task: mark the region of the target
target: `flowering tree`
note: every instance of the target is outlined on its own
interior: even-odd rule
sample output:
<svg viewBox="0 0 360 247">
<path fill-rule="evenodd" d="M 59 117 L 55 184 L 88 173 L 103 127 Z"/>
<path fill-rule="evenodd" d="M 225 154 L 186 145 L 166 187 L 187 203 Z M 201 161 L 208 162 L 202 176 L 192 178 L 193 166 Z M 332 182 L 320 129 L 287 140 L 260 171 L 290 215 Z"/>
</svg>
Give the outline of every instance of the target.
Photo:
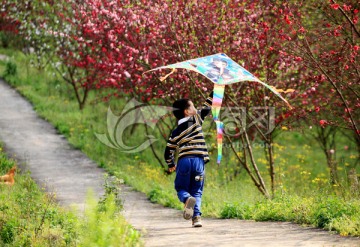
<svg viewBox="0 0 360 247">
<path fill-rule="evenodd" d="M 8 18 L 14 21 L 9 21 L 10 26 L 16 24 L 17 28 L 10 30 L 11 33 L 16 34 L 19 38 L 22 51 L 29 53 L 34 53 L 35 56 L 32 56 L 32 63 L 39 69 L 43 69 L 53 59 L 54 49 L 53 37 L 49 33 L 48 29 L 53 29 L 58 21 L 56 18 L 56 14 L 54 3 L 50 0 L 46 1 L 13 0 L 6 0 L 4 9 Z"/>
<path fill-rule="evenodd" d="M 161 75 L 141 74 L 146 70 L 162 65 L 219 52 L 224 52 L 263 80 L 280 89 L 295 88 L 300 90 L 303 85 L 300 74 L 294 72 L 299 68 L 297 64 L 299 58 L 289 55 L 284 49 L 284 44 L 291 39 L 291 33 L 286 32 L 290 23 L 288 15 L 289 10 L 287 4 L 273 4 L 269 1 L 240 2 L 236 1 L 221 2 L 217 1 L 197 1 L 190 4 L 186 1 L 161 1 L 122 2 L 99 0 L 90 0 L 80 4 L 74 1 L 68 1 L 64 13 L 69 6 L 76 11 L 63 17 L 63 22 L 72 26 L 73 34 L 67 34 L 76 45 L 74 50 L 64 49 L 60 55 L 61 59 L 70 66 L 84 72 L 83 76 L 77 77 L 79 88 L 94 89 L 115 88 L 120 92 L 131 93 L 144 103 L 155 98 L 169 102 L 175 97 L 189 97 L 197 102 L 206 97 L 204 91 L 210 91 L 213 85 L 197 75 L 183 71 L 175 74 L 168 80 L 161 84 L 157 78 Z M 227 92 L 225 102 L 228 107 L 276 106 L 281 112 L 284 107 L 263 88 L 253 82 L 232 85 Z M 252 154 L 251 140 L 244 131 L 244 135 L 240 135 L 236 138 L 244 144 L 245 150 L 232 149 L 240 165 L 244 167 L 256 185 L 263 194 L 269 197 L 269 193 Z M 284 111 L 277 119 L 277 128 L 281 127 L 282 121 L 296 112 Z M 265 136 L 266 130 L 260 130 L 265 141 L 272 143 L 271 135 Z M 270 171 L 273 184 L 274 176 L 273 160 Z M 237 139 L 227 138 L 230 143 Z M 239 125 L 239 130 L 247 127 Z M 163 134 L 167 135 L 167 131 L 165 127 Z M 295 99 L 297 95 L 288 95 Z M 242 152 L 242 157 L 235 154 Z M 270 145 L 269 152 L 273 152 Z"/>
<path fill-rule="evenodd" d="M 294 26 L 294 30 L 297 30 L 298 39 L 292 43 L 291 51 L 301 57 L 308 70 L 313 74 L 312 78 L 315 83 L 310 92 L 306 94 L 307 111 L 313 123 L 317 123 L 322 129 L 328 126 L 327 130 L 323 129 L 318 132 L 315 137 L 320 143 L 327 158 L 332 183 L 336 183 L 337 176 L 336 171 L 335 151 L 333 139 L 338 130 L 343 130 L 352 132 L 352 139 L 358 148 L 358 152 L 360 155 L 360 120 L 360 113 L 359 109 L 360 103 L 359 73 L 360 69 L 359 56 L 360 38 L 360 34 L 358 22 L 360 5 L 358 1 L 337 1 L 331 0 L 327 2 L 316 2 L 305 4 L 301 15 L 293 15 Z M 359 158 L 354 164 L 353 169 L 360 162 Z M 309 13 L 312 13 L 310 18 Z"/>
<path fill-rule="evenodd" d="M 317 21 L 315 17 L 302 19 L 311 7 L 317 5 L 294 1 L 281 2 L 266 0 L 244 1 L 217 1 L 213 0 L 183 1 L 132 1 L 88 0 L 84 1 L 67 0 L 57 3 L 49 1 L 32 2 L 30 10 L 26 6 L 21 16 L 28 18 L 23 30 L 31 30 L 32 40 L 47 41 L 56 57 L 52 63 L 59 73 L 73 88 L 81 110 L 85 106 L 88 93 L 93 89 L 98 93 L 103 91 L 107 96 L 131 95 L 143 102 L 155 102 L 169 105 L 175 98 L 186 97 L 190 98 L 196 103 L 202 101 L 213 87 L 212 83 L 193 73 L 185 71 L 178 71 L 161 84 L 158 78 L 166 72 L 142 73 L 155 67 L 220 52 L 224 53 L 253 73 L 262 80 L 282 91 L 294 108 L 289 110 L 267 90 L 258 84 L 250 82 L 234 84 L 227 87 L 224 102 L 230 108 L 262 109 L 267 125 L 256 123 L 257 114 L 245 111 L 245 121 L 252 123 L 251 128 L 242 121 L 235 121 L 233 134 L 227 133 L 226 138 L 230 148 L 224 152 L 235 157 L 238 163 L 231 165 L 234 172 L 228 177 L 233 178 L 239 173 L 241 166 L 245 169 L 260 192 L 270 197 L 265 181 L 257 166 L 252 149 L 252 142 L 257 138 L 266 143 L 272 194 L 275 190 L 275 167 L 273 141 L 285 124 L 289 128 L 295 126 L 299 120 L 312 118 L 321 125 L 338 124 L 358 131 L 355 109 L 348 104 L 354 100 L 358 103 L 356 74 L 349 68 L 355 64 L 358 46 L 356 42 L 348 40 L 348 46 L 346 59 L 337 61 L 342 69 L 341 78 L 327 66 L 337 53 L 330 50 L 331 44 L 322 50 L 321 45 L 335 36 L 344 29 L 327 27 L 326 23 L 320 28 L 311 21 Z M 353 34 L 357 33 L 355 18 L 357 14 L 355 4 L 350 7 L 335 6 L 333 1 L 330 6 L 321 5 L 321 10 L 333 11 L 343 8 L 344 13 L 353 21 L 346 26 Z M 341 112 L 326 106 L 330 103 L 345 106 L 345 111 Z M 165 139 L 171 127 L 164 122 L 160 129 Z M 333 88 L 335 97 L 327 99 L 327 94 L 321 92 Z M 331 113 L 332 119 L 317 118 L 322 111 L 327 116 Z M 346 78 L 351 80 L 351 84 L 340 83 Z M 277 113 L 274 117 L 270 110 L 275 108 Z M 325 31 L 333 36 L 322 37 Z M 236 147 L 235 142 L 243 143 L 240 147 Z M 352 12 L 351 19 L 346 11 Z M 275 123 L 269 131 L 271 122 Z M 316 38 L 322 38 L 320 43 Z"/>
<path fill-rule="evenodd" d="M 17 37 L 19 25 L 20 24 L 18 20 L 11 18 L 10 14 L 9 14 L 11 10 L 15 7 L 11 2 L 7 1 L 3 1 L 2 3 L 2 7 L 0 10 L 0 35 L 2 46 L 6 48 L 10 45 L 8 44 L 11 43 L 11 39 Z"/>
</svg>

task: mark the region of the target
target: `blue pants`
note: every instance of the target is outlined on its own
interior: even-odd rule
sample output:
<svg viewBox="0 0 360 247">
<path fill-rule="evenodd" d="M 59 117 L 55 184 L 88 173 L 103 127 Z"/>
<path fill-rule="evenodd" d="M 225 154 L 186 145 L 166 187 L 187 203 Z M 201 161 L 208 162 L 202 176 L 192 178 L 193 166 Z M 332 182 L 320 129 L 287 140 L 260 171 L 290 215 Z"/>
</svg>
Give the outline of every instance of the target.
<svg viewBox="0 0 360 247">
<path fill-rule="evenodd" d="M 194 213 L 193 217 L 201 215 L 201 200 L 204 184 L 204 176 L 205 172 L 204 161 L 202 157 L 190 156 L 186 156 L 179 159 L 176 170 L 175 187 L 178 197 L 181 202 L 185 203 L 188 197 L 192 196 L 192 197 L 196 198 L 196 203 L 194 209 Z"/>
</svg>

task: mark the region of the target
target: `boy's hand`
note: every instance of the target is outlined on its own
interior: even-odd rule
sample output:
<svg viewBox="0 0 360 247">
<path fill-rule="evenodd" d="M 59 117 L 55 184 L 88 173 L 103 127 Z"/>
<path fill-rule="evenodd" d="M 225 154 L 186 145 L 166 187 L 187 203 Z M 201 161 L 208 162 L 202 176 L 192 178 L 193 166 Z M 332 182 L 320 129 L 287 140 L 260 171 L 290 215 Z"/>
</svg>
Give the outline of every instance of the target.
<svg viewBox="0 0 360 247">
<path fill-rule="evenodd" d="M 175 171 L 176 170 L 176 166 L 172 166 L 174 167 L 168 168 L 168 172 L 171 173 Z"/>
</svg>

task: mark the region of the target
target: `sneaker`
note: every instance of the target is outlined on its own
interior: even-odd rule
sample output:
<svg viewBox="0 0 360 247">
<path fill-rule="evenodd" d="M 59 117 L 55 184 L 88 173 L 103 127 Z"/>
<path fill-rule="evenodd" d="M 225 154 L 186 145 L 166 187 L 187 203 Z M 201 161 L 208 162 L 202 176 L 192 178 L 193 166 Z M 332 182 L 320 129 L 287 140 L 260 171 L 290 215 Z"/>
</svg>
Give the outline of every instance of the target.
<svg viewBox="0 0 360 247">
<path fill-rule="evenodd" d="M 201 216 L 196 216 L 192 219 L 192 223 L 193 227 L 202 227 Z"/>
<path fill-rule="evenodd" d="M 183 215 L 184 219 L 188 220 L 192 218 L 194 212 L 194 208 L 196 201 L 196 199 L 195 198 L 190 196 L 186 201 L 185 204 Z"/>
</svg>

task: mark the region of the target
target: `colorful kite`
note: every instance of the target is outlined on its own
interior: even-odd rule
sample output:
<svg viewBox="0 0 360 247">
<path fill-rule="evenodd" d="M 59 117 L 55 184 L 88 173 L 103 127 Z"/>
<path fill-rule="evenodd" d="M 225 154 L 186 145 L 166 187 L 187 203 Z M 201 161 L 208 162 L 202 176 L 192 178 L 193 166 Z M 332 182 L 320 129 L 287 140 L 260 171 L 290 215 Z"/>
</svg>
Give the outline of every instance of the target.
<svg viewBox="0 0 360 247">
<path fill-rule="evenodd" d="M 290 104 L 284 99 L 274 87 L 272 87 L 261 81 L 245 69 L 224 54 L 220 53 L 217 54 L 189 60 L 165 66 L 158 67 L 146 72 L 163 69 L 172 69 L 174 71 L 159 79 L 163 81 L 178 68 L 191 70 L 201 74 L 210 80 L 214 83 L 214 91 L 212 107 L 212 112 L 213 118 L 216 123 L 218 151 L 217 163 L 220 164 L 222 156 L 223 123 L 220 121 L 219 116 L 220 111 L 225 88 L 225 85 L 245 81 L 254 81 L 263 85 L 279 97 L 291 108 Z"/>
</svg>

